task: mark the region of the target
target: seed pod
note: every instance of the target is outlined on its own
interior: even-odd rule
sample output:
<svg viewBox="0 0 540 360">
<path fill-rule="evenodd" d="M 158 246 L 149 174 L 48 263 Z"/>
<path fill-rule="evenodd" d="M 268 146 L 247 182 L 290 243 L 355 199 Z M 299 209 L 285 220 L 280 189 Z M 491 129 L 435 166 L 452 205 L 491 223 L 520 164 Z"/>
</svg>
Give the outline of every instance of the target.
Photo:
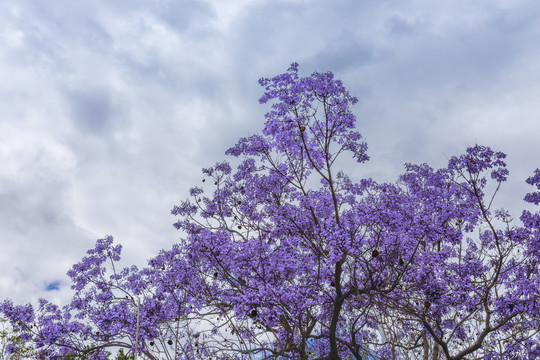
<svg viewBox="0 0 540 360">
<path fill-rule="evenodd" d="M 150 341 L 149 345 L 150 343 L 150 346 L 154 346 L 154 341 Z"/>
<path fill-rule="evenodd" d="M 404 264 L 404 262 L 402 258 L 400 258 L 399 261 L 399 266 L 403 266 Z"/>
<path fill-rule="evenodd" d="M 172 345 L 173 343 L 173 342 L 170 338 L 167 343 L 169 344 L 167 345 Z"/>
<path fill-rule="evenodd" d="M 329 284 L 333 287 L 335 287 L 335 282 L 333 281 Z"/>
<path fill-rule="evenodd" d="M 302 125 L 301 127 L 300 125 L 300 131 L 303 132 L 304 132 L 306 128 L 304 128 L 306 127 Z"/>
<path fill-rule="evenodd" d="M 428 309 L 429 309 L 431 305 L 430 302 L 426 301 L 424 304 L 425 308 Z"/>
<path fill-rule="evenodd" d="M 379 254 L 378 250 L 376 248 L 374 251 L 373 249 L 372 256 L 373 258 L 377 257 Z"/>
<path fill-rule="evenodd" d="M 251 319 L 252 318 L 255 318 L 257 315 L 257 311 L 254 309 L 253 309 L 250 314 Z"/>
<path fill-rule="evenodd" d="M 242 227 L 241 225 L 238 225 L 238 228 L 239 230 L 243 228 Z"/>
</svg>

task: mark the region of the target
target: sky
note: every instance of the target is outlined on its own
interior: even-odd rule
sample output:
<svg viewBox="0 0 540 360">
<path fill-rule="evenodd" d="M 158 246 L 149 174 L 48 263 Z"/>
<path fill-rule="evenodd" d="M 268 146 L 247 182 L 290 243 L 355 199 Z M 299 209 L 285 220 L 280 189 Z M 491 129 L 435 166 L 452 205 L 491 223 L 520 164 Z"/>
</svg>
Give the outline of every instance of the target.
<svg viewBox="0 0 540 360">
<path fill-rule="evenodd" d="M 502 186 L 496 206 L 508 209 L 517 218 L 526 206 L 522 199 L 530 187 L 523 182 L 540 164 L 540 46 L 540 2 L 533 0 L 426 1 L 422 0 L 337 0 L 333 1 L 277 0 L 114 0 L 73 1 L 67 0 L 5 0 L 0 3 L 0 289 L 0 301 L 8 297 L 18 304 L 33 303 L 41 297 L 65 306 L 73 294 L 66 272 L 92 248 L 96 240 L 111 234 L 123 247 L 122 265 L 144 267 L 148 260 L 180 240 L 182 234 L 173 227 L 172 207 L 188 197 L 189 188 L 201 184 L 201 169 L 230 158 L 223 153 L 240 138 L 262 131 L 268 106 L 257 103 L 264 92 L 257 79 L 284 73 L 292 62 L 298 62 L 301 76 L 330 70 L 360 102 L 352 109 L 372 160 L 360 165 L 351 160 L 347 170 L 353 179 L 369 178 L 393 183 L 403 171 L 403 163 L 427 163 L 434 168 L 445 167 L 450 156 L 463 153 L 468 146 L 485 145 L 508 154 L 509 181 Z"/>
</svg>

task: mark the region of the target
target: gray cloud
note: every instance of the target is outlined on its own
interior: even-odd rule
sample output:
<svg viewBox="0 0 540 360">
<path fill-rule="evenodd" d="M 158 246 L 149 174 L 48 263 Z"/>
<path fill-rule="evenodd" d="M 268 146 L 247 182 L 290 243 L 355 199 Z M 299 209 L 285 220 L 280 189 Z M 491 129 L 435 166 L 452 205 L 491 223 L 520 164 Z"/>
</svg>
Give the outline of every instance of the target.
<svg viewBox="0 0 540 360">
<path fill-rule="evenodd" d="M 399 37 L 405 37 L 413 35 L 416 31 L 417 25 L 408 20 L 408 19 L 398 15 L 390 16 L 386 22 L 386 27 L 389 35 Z"/>
<path fill-rule="evenodd" d="M 85 89 L 68 91 L 66 95 L 66 100 L 70 109 L 70 113 L 75 125 L 79 131 L 94 135 L 112 131 L 113 123 L 118 115 L 114 111 L 113 103 L 111 96 L 106 89 Z"/>
<path fill-rule="evenodd" d="M 501 194 L 502 205 L 518 211 L 526 188 L 522 182 L 539 165 L 534 160 L 540 151 L 535 135 L 540 132 L 536 94 L 540 91 L 538 2 L 466 1 L 428 3 L 421 1 L 256 1 L 203 2 L 199 1 L 69 1 L 7 0 L 0 5 L 0 152 L 0 240 L 4 250 L 0 256 L 0 292 L 21 303 L 42 296 L 65 303 L 71 296 L 65 273 L 97 239 L 111 233 L 124 246 L 124 265 L 145 265 L 145 260 L 175 242 L 181 234 L 173 230 L 170 209 L 185 197 L 190 186 L 200 183 L 200 169 L 225 158 L 223 153 L 239 139 L 262 129 L 268 105 L 257 104 L 263 89 L 256 83 L 259 78 L 284 72 L 293 61 L 299 62 L 302 75 L 331 70 L 360 101 L 355 108 L 359 130 L 367 140 L 372 161 L 359 166 L 342 165 L 355 176 L 393 182 L 406 162 L 427 162 L 435 166 L 445 166 L 446 158 L 477 142 L 493 146 L 509 154 L 511 179 Z"/>
<path fill-rule="evenodd" d="M 215 18 L 215 13 L 212 7 L 207 3 L 195 0 L 190 0 L 176 1 L 170 0 L 159 3 L 157 12 L 162 19 L 170 26 L 181 32 L 185 31 L 193 24 L 199 22 L 206 22 Z"/>
<path fill-rule="evenodd" d="M 351 69 L 356 69 L 374 62 L 377 56 L 374 46 L 354 35 L 347 32 L 336 38 L 328 40 L 321 49 L 311 58 L 305 61 L 304 67 L 309 68 L 315 65 L 334 72 L 344 72 Z"/>
</svg>

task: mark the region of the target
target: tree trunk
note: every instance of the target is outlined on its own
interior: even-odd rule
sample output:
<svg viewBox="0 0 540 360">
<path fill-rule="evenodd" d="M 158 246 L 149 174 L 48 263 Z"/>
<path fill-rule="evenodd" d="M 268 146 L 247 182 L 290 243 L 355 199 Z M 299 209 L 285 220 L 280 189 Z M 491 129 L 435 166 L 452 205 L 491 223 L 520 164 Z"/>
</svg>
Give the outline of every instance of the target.
<svg viewBox="0 0 540 360">
<path fill-rule="evenodd" d="M 429 346 L 426 334 L 425 333 L 422 335 L 423 343 L 423 347 L 424 351 L 423 356 L 423 360 L 429 360 Z"/>
<path fill-rule="evenodd" d="M 434 342 L 434 343 L 433 360 L 438 360 L 439 356 L 439 349 L 440 351 L 439 344 L 435 342 Z"/>
</svg>

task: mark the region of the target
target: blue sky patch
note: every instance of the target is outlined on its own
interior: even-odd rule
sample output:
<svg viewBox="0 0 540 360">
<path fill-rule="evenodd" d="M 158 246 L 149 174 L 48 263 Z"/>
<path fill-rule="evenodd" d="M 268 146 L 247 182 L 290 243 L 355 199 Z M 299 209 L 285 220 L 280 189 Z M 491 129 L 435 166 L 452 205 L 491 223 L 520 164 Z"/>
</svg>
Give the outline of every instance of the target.
<svg viewBox="0 0 540 360">
<path fill-rule="evenodd" d="M 55 281 L 50 283 L 46 286 L 46 291 L 52 291 L 59 290 L 60 288 L 60 283 L 59 281 Z"/>
</svg>

